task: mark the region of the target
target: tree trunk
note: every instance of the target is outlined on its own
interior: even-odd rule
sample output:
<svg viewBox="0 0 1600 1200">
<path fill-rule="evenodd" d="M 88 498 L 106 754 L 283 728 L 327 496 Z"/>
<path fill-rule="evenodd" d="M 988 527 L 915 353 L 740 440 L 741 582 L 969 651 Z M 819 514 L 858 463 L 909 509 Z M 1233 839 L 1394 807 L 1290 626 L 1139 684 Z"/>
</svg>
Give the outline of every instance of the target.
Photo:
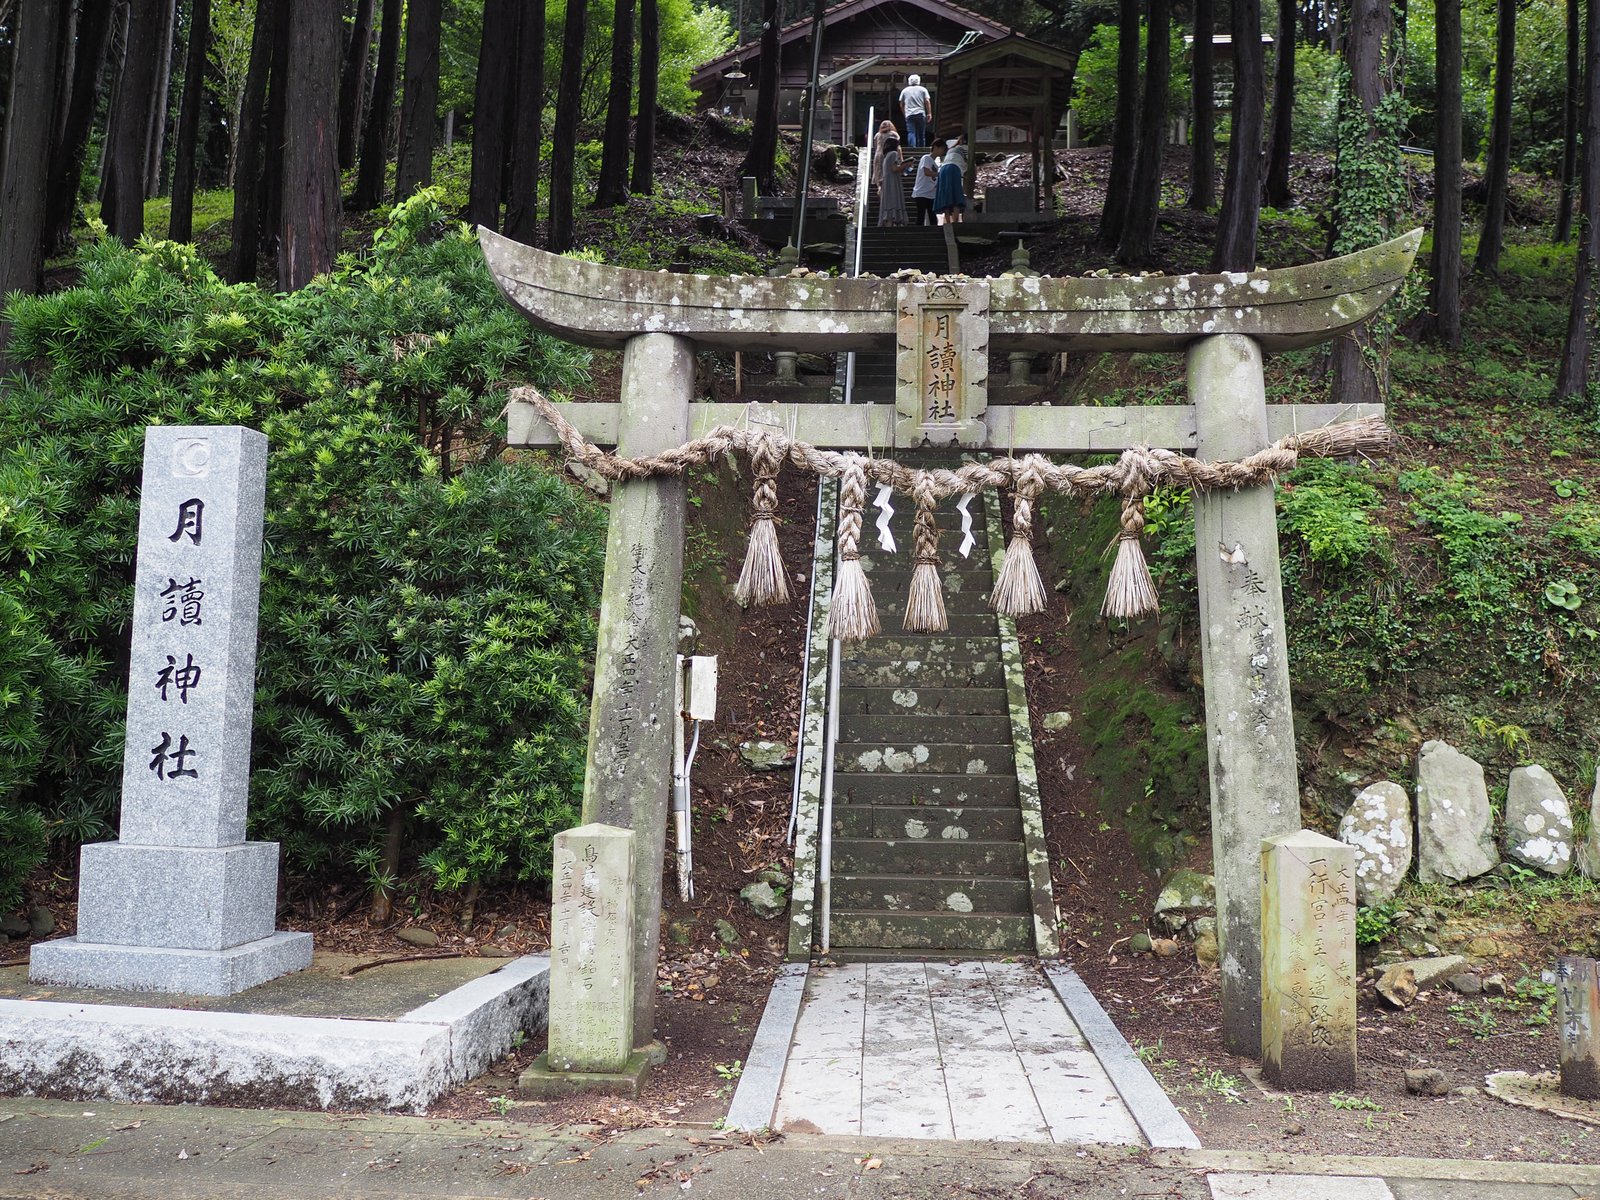
<svg viewBox="0 0 1600 1200">
<path fill-rule="evenodd" d="M 634 136 L 635 141 L 631 188 L 633 194 L 646 195 L 654 192 L 654 149 L 659 83 L 660 43 L 660 24 L 658 0 L 639 0 L 639 41 L 640 47 L 638 97 L 638 112 Z"/>
<path fill-rule="evenodd" d="M 356 148 L 360 127 L 361 107 L 369 61 L 376 0 L 357 0 L 351 34 L 342 70 L 339 95 L 339 131 L 338 160 L 341 171 L 350 169 L 356 163 Z"/>
<path fill-rule="evenodd" d="M 1233 0 L 1231 23 L 1232 44 L 1235 61 L 1231 130 L 1223 200 L 1213 264 L 1215 270 L 1250 270 L 1254 267 L 1261 191 L 1261 142 L 1264 111 L 1264 65 L 1260 31 L 1260 0 Z"/>
<path fill-rule="evenodd" d="M 279 242 L 279 288 L 284 291 L 297 291 L 318 275 L 331 270 L 337 257 L 341 211 L 338 160 L 340 18 L 337 9 L 323 0 L 290 0 L 288 40 L 289 58 L 283 177 L 282 227 Z"/>
<path fill-rule="evenodd" d="M 270 257 L 277 259 L 279 236 L 282 230 L 284 147 L 286 139 L 289 79 L 290 27 L 291 10 L 296 0 L 278 0 L 278 17 L 275 23 L 269 86 L 267 97 L 260 228 L 264 251 Z"/>
<path fill-rule="evenodd" d="M 583 53 L 587 0 L 568 0 L 564 24 L 560 74 L 553 131 L 549 194 L 549 249 L 560 254 L 571 248 L 573 233 L 573 203 L 574 165 L 581 94 Z"/>
<path fill-rule="evenodd" d="M 1385 75 L 1384 47 L 1390 30 L 1391 12 L 1388 0 L 1353 0 L 1347 7 L 1346 48 L 1345 60 L 1349 70 L 1354 101 L 1360 105 L 1365 119 L 1366 138 L 1371 143 L 1379 135 L 1374 115 L 1389 87 Z M 1364 331 L 1337 337 L 1332 344 L 1333 396 L 1336 403 L 1353 404 L 1376 403 L 1381 400 L 1382 387 L 1372 365 L 1363 351 L 1368 339 Z"/>
<path fill-rule="evenodd" d="M 1580 36 L 1581 7 L 1578 0 L 1566 0 L 1566 86 L 1563 109 L 1563 151 L 1561 165 L 1561 186 L 1554 240 L 1563 243 L 1570 240 L 1576 172 L 1578 168 L 1578 133 L 1582 90 Z"/>
<path fill-rule="evenodd" d="M 1118 259 L 1126 265 L 1143 265 L 1151 254 L 1159 213 L 1166 136 L 1167 108 L 1170 67 L 1170 0 L 1149 0 L 1145 84 L 1135 168 L 1118 250 Z"/>
<path fill-rule="evenodd" d="M 519 0 L 485 0 L 472 121 L 471 174 L 467 212 L 467 222 L 499 230 L 500 199 L 508 152 L 507 135 L 513 100 L 513 72 L 516 53 Z"/>
<path fill-rule="evenodd" d="M 1279 0 L 1272 114 L 1265 188 L 1266 204 L 1281 210 L 1292 202 L 1289 175 L 1292 147 L 1292 133 L 1295 86 L 1295 47 L 1297 28 L 1297 0 Z"/>
<path fill-rule="evenodd" d="M 195 159 L 203 110 L 205 106 L 204 85 L 210 38 L 210 0 L 192 0 L 189 35 L 180 118 L 175 153 L 174 181 L 172 190 L 169 238 L 176 242 L 190 242 L 193 236 L 192 217 L 196 172 Z"/>
<path fill-rule="evenodd" d="M 165 142 L 170 100 L 171 63 L 175 53 L 174 38 L 178 0 L 168 0 L 164 9 L 156 93 L 156 102 L 151 114 L 151 124 L 148 144 L 149 152 L 146 168 L 146 196 L 156 196 L 161 193 L 164 162 Z"/>
<path fill-rule="evenodd" d="M 1517 0 L 1497 0 L 1497 39 L 1490 143 L 1486 168 L 1487 194 L 1482 232 L 1474 267 L 1478 273 L 1495 277 L 1502 248 L 1511 152 L 1513 83 L 1515 66 L 1515 31 Z"/>
<path fill-rule="evenodd" d="M 615 0 L 608 100 L 602 147 L 602 156 L 593 208 L 615 207 L 626 203 L 629 165 L 629 132 L 633 76 L 634 0 Z"/>
<path fill-rule="evenodd" d="M 41 288 L 48 183 L 44 169 L 56 127 L 57 72 L 64 14 L 57 0 L 25 0 L 10 16 L 15 49 L 7 106 L 3 154 L 0 158 L 0 209 L 6 216 L 0 223 L 0 303 L 11 291 L 37 293 Z M 9 338 L 9 326 L 0 318 L 0 357 Z"/>
<path fill-rule="evenodd" d="M 352 208 L 363 211 L 374 209 L 382 202 L 393 119 L 394 100 L 403 18 L 403 0 L 384 0 L 378 55 L 371 100 L 363 136 L 360 161 Z"/>
<path fill-rule="evenodd" d="M 505 216 L 505 235 L 526 244 L 532 244 L 538 236 L 538 192 L 544 99 L 545 23 L 545 0 L 522 0 L 517 41 L 516 90 L 511 135 L 511 180 Z"/>
<path fill-rule="evenodd" d="M 102 208 L 102 218 L 110 234 L 131 245 L 144 233 L 145 172 L 153 95 L 159 64 L 161 13 L 164 0 L 131 0 L 123 65 L 116 101 L 109 117 Z"/>
<path fill-rule="evenodd" d="M 763 18 L 756 112 L 753 123 L 750 147 L 738 170 L 739 177 L 754 177 L 759 191 L 770 193 L 776 190 L 775 164 L 778 133 L 778 105 L 781 68 L 780 41 L 780 20 L 777 0 L 763 0 Z"/>
<path fill-rule="evenodd" d="M 1194 0 L 1194 35 L 1191 70 L 1192 113 L 1190 183 L 1187 207 L 1200 211 L 1208 211 L 1215 201 L 1215 82 L 1213 41 L 1215 21 L 1213 0 Z"/>
<path fill-rule="evenodd" d="M 83 0 L 78 15 L 72 79 L 65 112 L 60 116 L 58 141 L 48 160 L 47 227 L 45 240 L 47 256 L 61 253 L 71 238 L 87 147 L 99 101 L 101 80 L 112 23 L 114 0 Z"/>
<path fill-rule="evenodd" d="M 1589 375 L 1594 304 L 1593 290 L 1597 259 L 1600 255 L 1600 4 L 1592 0 L 1585 7 L 1585 58 L 1581 164 L 1581 193 L 1575 278 L 1567 335 L 1560 365 L 1555 395 L 1560 398 L 1576 398 L 1586 394 Z"/>
<path fill-rule="evenodd" d="M 401 113 L 396 196 L 397 201 L 406 199 L 419 189 L 430 184 L 440 75 L 441 0 L 410 0 L 406 32 L 405 87 Z"/>
<path fill-rule="evenodd" d="M 266 100 L 282 0 L 258 0 L 236 141 L 234 198 L 232 230 L 233 242 L 228 274 L 233 282 L 256 280 L 260 242 L 261 187 Z"/>
<path fill-rule="evenodd" d="M 1140 106 L 1138 37 L 1139 23 L 1139 0 L 1119 0 L 1118 42 L 1116 98 L 1111 162 L 1105 201 L 1098 230 L 1099 241 L 1103 247 L 1112 248 L 1119 244 L 1135 166 Z"/>
<path fill-rule="evenodd" d="M 1461 344 L 1462 201 L 1462 47 L 1461 0 L 1438 0 L 1436 7 L 1436 134 L 1434 164 L 1433 244 L 1431 266 L 1431 336 L 1453 349 Z"/>
</svg>

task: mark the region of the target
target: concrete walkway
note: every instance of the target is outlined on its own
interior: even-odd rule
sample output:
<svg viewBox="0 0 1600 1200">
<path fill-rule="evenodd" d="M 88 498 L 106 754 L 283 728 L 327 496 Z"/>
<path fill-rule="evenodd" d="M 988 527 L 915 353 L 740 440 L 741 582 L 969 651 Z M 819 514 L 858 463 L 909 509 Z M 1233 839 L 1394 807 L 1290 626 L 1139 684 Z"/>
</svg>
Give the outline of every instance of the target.
<svg viewBox="0 0 1600 1200">
<path fill-rule="evenodd" d="M 876 963 L 814 969 L 809 976 L 779 1095 L 775 1127 L 782 1131 L 891 1137 L 1143 1145 L 1140 1129 L 1075 1022 L 1033 964 L 966 962 L 962 963 Z"/>
<path fill-rule="evenodd" d="M 702 1128 L 646 1129 L 611 1136 L 504 1121 L 464 1122 L 423 1118 L 0 1099 L 0 1200 L 319 1200 L 323 1197 L 615 1200 L 669 1196 L 721 1200 L 812 1198 L 822 1200 L 948 1200 L 952 1197 L 1099 1200 L 1445 1200 L 1573 1200 L 1600 1195 L 1600 1166 L 1255 1154 L 1222 1151 L 887 1139 L 793 1134 L 759 1142 Z"/>
</svg>

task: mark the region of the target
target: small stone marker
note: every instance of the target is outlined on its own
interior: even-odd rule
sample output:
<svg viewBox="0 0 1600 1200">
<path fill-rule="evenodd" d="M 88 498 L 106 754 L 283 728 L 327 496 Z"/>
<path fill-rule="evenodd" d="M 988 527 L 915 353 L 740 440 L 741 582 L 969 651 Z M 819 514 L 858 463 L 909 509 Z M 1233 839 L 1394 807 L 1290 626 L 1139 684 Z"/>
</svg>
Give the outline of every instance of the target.
<svg viewBox="0 0 1600 1200">
<path fill-rule="evenodd" d="M 245 840 L 267 445 L 264 435 L 241 427 L 152 427 L 146 430 L 130 662 L 120 840 L 82 846 L 77 936 L 36 946 L 29 973 L 36 982 L 227 996 L 310 964 L 311 935 L 275 931 L 278 845 Z"/>
<path fill-rule="evenodd" d="M 1550 874 L 1558 876 L 1565 874 L 1572 865 L 1573 822 L 1568 802 L 1561 788 L 1547 770 L 1538 764 L 1514 768 L 1510 773 L 1505 813 L 1505 849 L 1507 857 Z"/>
<path fill-rule="evenodd" d="M 1355 895 L 1353 850 L 1343 843 L 1306 829 L 1264 840 L 1261 853 L 1262 971 L 1262 1072 L 1273 1085 L 1287 1089 L 1339 1089 L 1353 1086 L 1356 1080 Z"/>
<path fill-rule="evenodd" d="M 1600 1100 L 1600 972 L 1594 959 L 1563 955 L 1557 962 L 1556 972 L 1560 1045 L 1560 1092 L 1564 1095 L 1581 1099 Z"/>
<path fill-rule="evenodd" d="M 1418 757 L 1416 790 L 1418 877 L 1422 883 L 1458 883 L 1486 873 L 1498 863 L 1492 829 L 1492 815 L 1482 766 L 1443 741 L 1433 740 L 1423 743 Z"/>
<path fill-rule="evenodd" d="M 1358 903 L 1371 906 L 1393 898 L 1411 865 L 1413 857 L 1412 817 L 1410 800 L 1403 787 L 1391 781 L 1381 781 L 1363 789 L 1340 820 L 1338 831 L 1339 839 L 1354 848 Z"/>
<path fill-rule="evenodd" d="M 552 953 L 549 1028 L 549 1061 L 552 1071 L 615 1072 L 622 1069 L 633 1050 L 633 917 L 632 888 L 634 832 L 596 822 L 557 834 L 554 839 L 555 883 L 552 909 Z"/>
</svg>

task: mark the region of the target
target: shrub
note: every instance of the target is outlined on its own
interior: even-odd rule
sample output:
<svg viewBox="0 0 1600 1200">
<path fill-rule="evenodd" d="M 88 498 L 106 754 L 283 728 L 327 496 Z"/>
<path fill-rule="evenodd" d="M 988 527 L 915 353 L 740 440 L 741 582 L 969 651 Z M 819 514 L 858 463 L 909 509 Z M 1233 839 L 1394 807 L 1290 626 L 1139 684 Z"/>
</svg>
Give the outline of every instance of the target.
<svg viewBox="0 0 1600 1200">
<path fill-rule="evenodd" d="M 581 779 L 586 677 L 602 550 L 601 510 L 529 462 L 501 463 L 497 419 L 510 379 L 567 389 L 582 376 L 583 352 L 537 334 L 499 297 L 469 231 L 444 220 L 435 193 L 423 192 L 396 209 L 368 253 L 342 259 L 336 271 L 292 296 L 221 282 L 192 247 L 97 240 L 80 254 L 81 284 L 50 296 L 12 299 L 13 358 L 34 363 L 33 376 L 10 381 L 0 424 L 0 776 L 0 843 L 33 847 L 0 858 L 0 893 L 41 849 L 42 830 L 63 846 L 109 834 L 119 792 L 131 582 L 144 426 L 236 423 L 263 429 L 270 444 L 252 787 L 252 831 L 282 840 L 291 862 L 308 869 L 356 865 L 377 879 L 377 847 L 393 810 L 409 821 L 410 847 L 442 886 L 547 873 L 547 833 L 570 822 Z"/>
</svg>

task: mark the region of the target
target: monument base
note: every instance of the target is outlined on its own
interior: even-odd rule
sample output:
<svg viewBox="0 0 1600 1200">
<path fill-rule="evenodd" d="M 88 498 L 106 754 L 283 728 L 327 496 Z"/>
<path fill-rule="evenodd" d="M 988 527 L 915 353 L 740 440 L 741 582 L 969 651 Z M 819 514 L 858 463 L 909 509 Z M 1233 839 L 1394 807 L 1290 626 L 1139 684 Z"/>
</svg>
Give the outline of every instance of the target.
<svg viewBox="0 0 1600 1200">
<path fill-rule="evenodd" d="M 274 934 L 280 846 L 274 842 L 245 842 L 217 847 L 143 845 L 114 841 L 82 845 L 80 856 L 78 935 L 88 942 L 217 951 L 267 940 Z"/>
<path fill-rule="evenodd" d="M 221 951 L 123 945 L 64 938 L 39 944 L 31 951 L 29 977 L 32 982 L 69 986 L 220 996 L 233 995 L 267 981 L 309 967 L 312 954 L 312 934 L 283 931 Z"/>
<path fill-rule="evenodd" d="M 648 1048 L 633 1051 L 619 1072 L 559 1072 L 549 1068 L 548 1053 L 541 1054 L 518 1078 L 517 1090 L 530 1098 L 547 1099 L 590 1093 L 625 1096 L 637 1100 L 652 1062 L 652 1056 Z"/>
</svg>

